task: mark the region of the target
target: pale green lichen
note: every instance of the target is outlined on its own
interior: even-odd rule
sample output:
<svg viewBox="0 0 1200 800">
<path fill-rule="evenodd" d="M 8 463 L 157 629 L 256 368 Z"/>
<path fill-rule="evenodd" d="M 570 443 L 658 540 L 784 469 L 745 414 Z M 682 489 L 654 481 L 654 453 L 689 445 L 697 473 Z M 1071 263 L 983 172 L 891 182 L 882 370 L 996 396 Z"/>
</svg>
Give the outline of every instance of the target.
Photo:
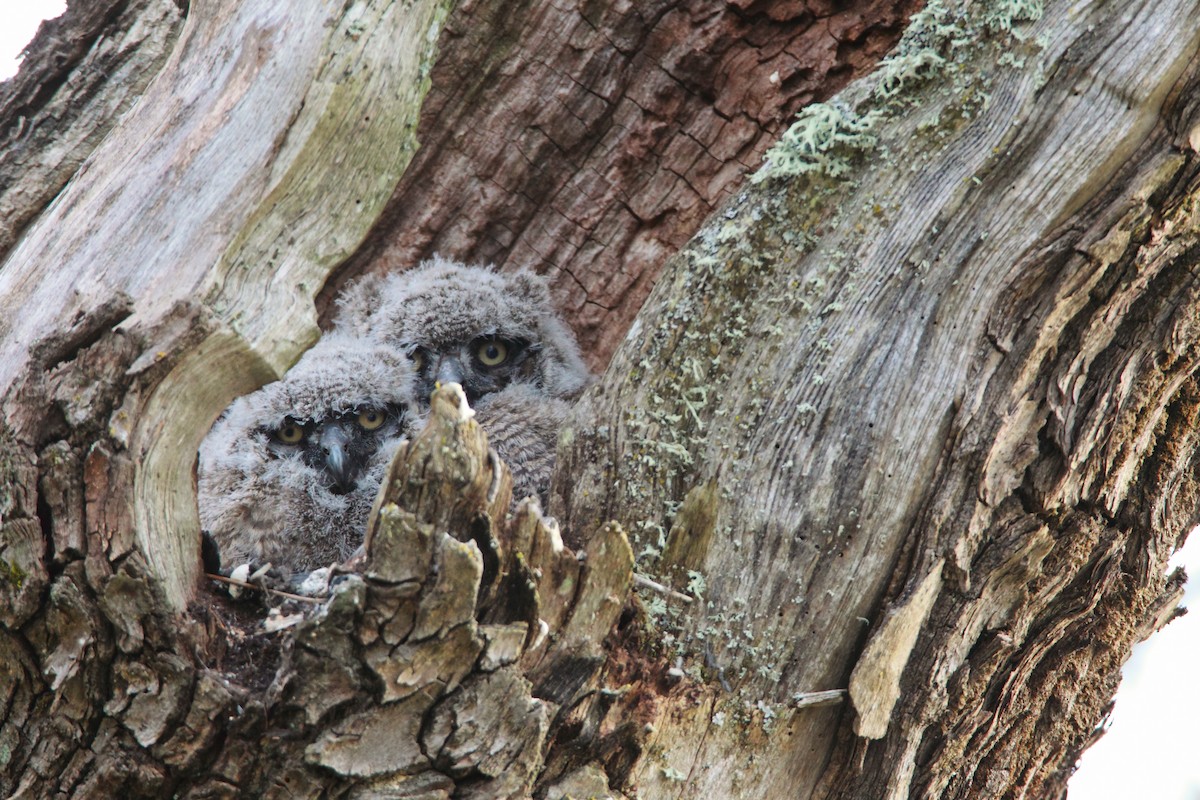
<svg viewBox="0 0 1200 800">
<path fill-rule="evenodd" d="M 754 183 L 772 178 L 817 173 L 840 179 L 851 171 L 853 155 L 873 149 L 878 142 L 873 130 L 887 113 L 881 109 L 862 111 L 827 103 L 816 103 L 804 108 L 779 141 L 767 153 L 764 165 L 751 179 Z M 882 61 L 872 78 L 875 83 L 873 94 L 877 99 L 887 101 L 896 99 L 913 86 L 939 73 L 947 62 L 946 54 L 969 42 L 970 37 L 953 12 L 940 0 L 934 0 L 914 16 L 892 55 Z"/>
<path fill-rule="evenodd" d="M 773 726 L 776 715 L 773 707 L 761 700 L 756 703 L 755 708 L 762 714 L 762 730 L 768 734 Z"/>
<path fill-rule="evenodd" d="M 730 377 L 725 365 L 736 358 L 752 335 L 754 285 L 765 272 L 763 263 L 747 240 L 747 232 L 763 209 L 748 209 L 743 214 L 736 204 L 725 210 L 723 224 L 702 234 L 685 255 L 688 265 L 681 277 L 682 289 L 661 307 L 662 322 L 647 338 L 648 347 L 628 378 L 635 384 L 648 384 L 649 398 L 644 408 L 630 408 L 624 420 L 630 456 L 619 465 L 616 483 L 636 505 L 644 505 L 655 493 L 646 487 L 670 486 L 686 492 L 685 476 L 691 473 L 713 442 L 709 439 L 713 403 Z M 670 525 L 678 508 L 673 494 L 667 492 L 660 509 L 645 509 L 646 517 L 632 525 L 639 564 L 645 569 L 662 556 L 664 523 Z M 715 328 L 700 321 L 715 314 L 724 322 Z"/>
<path fill-rule="evenodd" d="M 934 0 L 911 18 L 909 25 L 893 53 L 883 60 L 873 77 L 876 83 L 872 94 L 883 100 L 894 100 L 923 81 L 939 74 L 948 65 L 953 54 L 971 43 L 971 35 L 961 12 L 951 9 L 941 0 Z"/>
<path fill-rule="evenodd" d="M 872 131 L 879 116 L 876 112 L 861 116 L 852 110 L 825 103 L 816 103 L 803 108 L 796 120 L 768 152 L 764 166 L 750 178 L 753 184 L 772 178 L 802 175 L 808 173 L 820 173 L 835 177 L 843 176 L 850 171 L 852 158 L 855 153 L 871 149 L 877 141 Z"/>
<path fill-rule="evenodd" d="M 1033 22 L 1041 19 L 1044 13 L 1044 5 L 1043 0 L 995 0 L 984 15 L 984 22 L 989 30 L 1016 34 L 1015 24 L 1021 22 Z"/>
<path fill-rule="evenodd" d="M 913 16 L 896 48 L 866 80 L 873 82 L 866 101 L 856 106 L 835 103 L 816 103 L 802 109 L 795 121 L 765 156 L 764 165 L 750 178 L 755 183 L 774 178 L 819 174 L 842 180 L 851 173 L 854 157 L 878 147 L 877 132 L 883 120 L 900 108 L 918 101 L 911 89 L 948 71 L 955 74 L 961 67 L 960 53 L 980 44 L 986 33 L 1002 33 L 1024 41 L 1017 24 L 1039 20 L 1044 10 L 1043 0 L 993 0 L 980 11 L 950 6 L 945 0 L 933 0 Z M 1017 65 L 1023 62 L 1008 52 L 1005 64 Z M 956 85 L 953 89 L 971 94 L 967 85 Z M 966 118 L 972 116 L 968 107 Z"/>
<path fill-rule="evenodd" d="M 901 94 L 913 83 L 924 79 L 933 74 L 945 63 L 945 59 L 929 48 L 908 56 L 887 58 L 880 66 L 880 79 L 875 89 L 876 96 L 885 99 L 891 99 Z"/>
</svg>

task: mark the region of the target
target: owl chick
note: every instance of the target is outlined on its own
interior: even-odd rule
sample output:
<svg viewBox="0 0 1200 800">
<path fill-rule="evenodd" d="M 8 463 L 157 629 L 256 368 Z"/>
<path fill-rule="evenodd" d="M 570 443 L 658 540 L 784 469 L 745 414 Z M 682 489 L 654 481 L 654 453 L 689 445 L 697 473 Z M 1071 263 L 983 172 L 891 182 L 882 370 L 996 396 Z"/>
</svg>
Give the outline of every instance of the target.
<svg viewBox="0 0 1200 800">
<path fill-rule="evenodd" d="M 467 266 L 435 256 L 410 272 L 368 278 L 348 288 L 339 303 L 338 329 L 375 337 L 407 353 L 416 372 L 416 397 L 426 407 L 436 383 L 460 383 L 471 405 L 514 384 L 530 386 L 533 394 L 548 398 L 574 398 L 591 380 L 573 337 L 554 310 L 546 281 L 528 270 L 504 275 L 484 266 Z"/>
<path fill-rule="evenodd" d="M 547 502 L 551 475 L 554 464 L 559 430 L 571 405 L 564 400 L 543 395 L 531 384 L 515 383 L 480 400 L 476 407 L 476 419 L 488 435 L 488 443 L 509 468 L 513 479 L 513 500 L 518 501 L 531 495 L 538 497 L 544 508 Z"/>
<path fill-rule="evenodd" d="M 364 339 L 333 333 L 320 340 L 282 379 L 234 401 L 201 443 L 198 472 L 198 506 L 202 527 L 214 538 L 226 567 L 242 563 L 271 564 L 285 571 L 307 571 L 346 559 L 362 541 L 369 513 L 390 457 L 414 424 L 412 363 L 400 353 Z"/>
</svg>

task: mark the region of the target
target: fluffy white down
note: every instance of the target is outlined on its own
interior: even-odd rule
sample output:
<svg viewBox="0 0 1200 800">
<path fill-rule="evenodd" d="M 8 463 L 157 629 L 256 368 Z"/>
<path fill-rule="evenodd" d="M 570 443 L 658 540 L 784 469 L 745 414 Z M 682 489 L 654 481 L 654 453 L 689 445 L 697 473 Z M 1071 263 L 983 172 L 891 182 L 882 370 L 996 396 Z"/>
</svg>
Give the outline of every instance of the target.
<svg viewBox="0 0 1200 800">
<path fill-rule="evenodd" d="M 384 441 L 354 491 L 339 496 L 328 489 L 326 476 L 297 457 L 281 457 L 272 452 L 266 430 L 278 426 L 284 417 L 320 419 L 332 412 L 346 412 L 365 404 L 381 405 L 390 403 L 409 406 L 412 415 L 412 372 L 408 359 L 394 350 L 342 334 L 330 334 L 313 347 L 283 379 L 234 401 L 201 443 L 198 468 L 198 508 L 202 527 L 216 539 L 225 567 L 249 560 L 258 564 L 269 562 L 289 570 L 310 570 L 346 558 L 361 542 L 372 503 L 392 454 L 411 426 L 406 426 L 400 435 Z"/>
<path fill-rule="evenodd" d="M 350 334 L 371 336 L 402 350 L 417 344 L 428 346 L 447 342 L 466 341 L 480 335 L 500 335 L 525 339 L 541 347 L 536 383 L 551 397 L 574 398 L 592 381 L 573 336 L 554 309 L 547 280 L 528 270 L 502 274 L 489 266 L 469 266 L 436 256 L 412 270 L 380 277 L 371 275 L 347 287 L 338 302 L 337 330 Z"/>
</svg>

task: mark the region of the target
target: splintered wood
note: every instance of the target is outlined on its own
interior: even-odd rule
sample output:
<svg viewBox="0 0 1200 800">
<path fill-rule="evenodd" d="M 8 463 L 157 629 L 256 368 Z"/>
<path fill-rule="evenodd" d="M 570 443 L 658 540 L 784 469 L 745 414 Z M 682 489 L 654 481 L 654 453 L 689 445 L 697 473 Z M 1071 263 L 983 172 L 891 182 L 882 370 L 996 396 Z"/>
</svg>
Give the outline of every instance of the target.
<svg viewBox="0 0 1200 800">
<path fill-rule="evenodd" d="M 372 518 L 361 571 L 335 580 L 330 599 L 286 635 L 285 660 L 269 692 L 264 713 L 290 720 L 299 742 L 285 748 L 298 769 L 289 773 L 293 782 L 311 788 L 353 785 L 362 791 L 450 798 L 469 785 L 471 797 L 528 797 L 543 766 L 543 752 L 560 705 L 593 688 L 604 655 L 599 646 L 618 617 L 632 582 L 632 553 L 620 528 L 610 524 L 595 536 L 584 563 L 563 546 L 554 524 L 544 519 L 535 504 L 525 503 L 508 519 L 512 485 L 506 468 L 488 449 L 486 435 L 473 419 L 457 384 L 435 391 L 427 427 L 397 452 Z"/>
</svg>

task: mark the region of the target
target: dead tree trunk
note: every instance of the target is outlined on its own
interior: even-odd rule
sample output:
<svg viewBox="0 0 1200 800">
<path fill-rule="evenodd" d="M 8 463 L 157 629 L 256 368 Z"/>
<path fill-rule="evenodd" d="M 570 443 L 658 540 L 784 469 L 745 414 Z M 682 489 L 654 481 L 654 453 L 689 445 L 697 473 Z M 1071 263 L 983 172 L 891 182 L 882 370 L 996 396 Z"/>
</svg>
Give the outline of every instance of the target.
<svg viewBox="0 0 1200 800">
<path fill-rule="evenodd" d="M 928 3 L 881 66 L 825 100 L 893 46 L 913 5 L 690 4 L 306 3 L 144 1 L 73 10 L 49 57 L 0 89 L 1 157 L 0 504 L 0 794 L 22 797 L 588 797 L 1054 797 L 1103 714 L 1130 646 L 1173 615 L 1182 579 L 1163 568 L 1196 518 L 1196 255 L 1199 3 Z M 558 546 L 558 529 L 527 508 L 506 520 L 509 487 L 474 425 L 443 395 L 428 429 L 399 455 L 362 564 L 319 607 L 274 618 L 267 634 L 201 581 L 192 469 L 199 440 L 229 399 L 278 376 L 317 337 L 320 312 L 347 277 L 408 266 L 431 252 L 546 271 L 597 366 L 613 361 L 562 437 L 553 511 L 584 563 Z M 635 567 L 693 598 L 629 593 Z M 741 180 L 803 106 L 753 183 Z"/>
<path fill-rule="evenodd" d="M 558 484 L 567 531 L 615 517 L 631 530 L 639 561 L 682 584 L 703 580 L 705 602 L 678 614 L 661 609 L 655 620 L 702 686 L 663 700 L 645 758 L 631 774 L 642 796 L 735 797 L 749 785 L 763 797 L 1044 797 L 1057 795 L 1111 698 L 1129 647 L 1173 615 L 1183 576 L 1165 576 L 1166 560 L 1195 522 L 1196 319 L 1197 50 L 1200 22 L 1195 4 L 974 4 L 930 3 L 878 71 L 841 94 L 833 105 L 812 105 L 769 156 L 759 176 L 673 260 L 606 375 L 579 413 Z M 805 691 L 849 687 L 848 706 L 822 711 L 794 707 Z"/>
</svg>

